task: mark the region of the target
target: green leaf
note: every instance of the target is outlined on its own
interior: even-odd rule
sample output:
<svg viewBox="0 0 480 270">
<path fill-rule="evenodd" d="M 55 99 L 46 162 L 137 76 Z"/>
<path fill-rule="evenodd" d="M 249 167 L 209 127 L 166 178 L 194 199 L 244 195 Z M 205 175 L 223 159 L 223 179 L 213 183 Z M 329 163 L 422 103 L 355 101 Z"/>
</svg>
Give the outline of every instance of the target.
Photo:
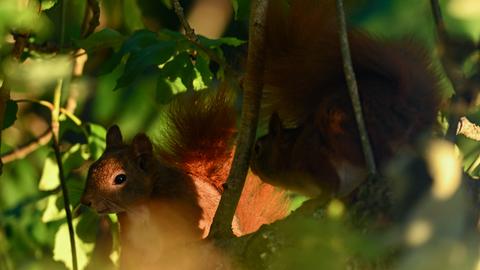
<svg viewBox="0 0 480 270">
<path fill-rule="evenodd" d="M 88 140 L 88 144 L 91 158 L 95 160 L 99 158 L 102 154 L 106 146 L 105 140 L 106 136 L 106 129 L 103 127 L 99 125 L 91 123 L 89 123 L 88 126 L 89 133 Z"/>
<path fill-rule="evenodd" d="M 196 75 L 192 61 L 189 54 L 184 52 L 177 54 L 173 60 L 166 63 L 162 69 L 165 74 L 170 80 L 175 80 L 178 76 L 184 85 L 189 89 L 193 89 L 193 82 L 196 77 Z"/>
<path fill-rule="evenodd" d="M 90 210 L 89 210 L 81 214 L 80 219 L 76 227 L 76 233 L 80 239 L 81 239 L 86 243 L 94 243 L 96 239 L 96 235 L 99 222 L 99 216 L 92 211 Z"/>
<path fill-rule="evenodd" d="M 59 0 L 40 0 L 41 6 L 41 10 L 44 11 L 50 9 L 56 5 L 58 1 Z"/>
<path fill-rule="evenodd" d="M 120 52 L 122 55 L 128 53 L 135 51 L 141 50 L 142 49 L 153 44 L 158 43 L 158 37 L 156 33 L 146 30 L 140 30 L 133 33 L 130 38 L 127 39 L 122 46 Z"/>
<path fill-rule="evenodd" d="M 69 269 L 73 269 L 72 265 L 71 252 L 71 248 L 69 238 L 68 226 L 67 223 L 63 223 L 60 227 L 55 236 L 55 245 L 53 251 L 53 259 L 55 260 L 62 261 Z M 91 254 L 94 248 L 94 244 L 85 242 L 76 235 L 75 236 L 76 245 L 77 249 L 78 269 L 83 269 L 87 265 L 90 258 L 89 254 Z M 79 219 L 73 219 L 74 226 L 78 226 Z"/>
<path fill-rule="evenodd" d="M 165 81 L 167 80 L 163 74 L 160 74 L 157 79 L 156 92 L 156 101 L 161 104 L 167 104 L 171 101 L 174 96 L 171 86 Z"/>
<path fill-rule="evenodd" d="M 216 48 L 222 45 L 226 45 L 230 46 L 237 47 L 246 43 L 246 41 L 241 40 L 234 37 L 224 37 L 217 39 L 211 39 L 201 36 L 199 38 L 201 44 L 209 48 Z"/>
<path fill-rule="evenodd" d="M 77 40 L 75 43 L 79 46 L 84 49 L 89 53 L 96 50 L 104 48 L 110 48 L 119 49 L 122 43 L 126 39 L 120 33 L 114 30 L 109 28 L 105 28 L 98 32 L 96 32 L 89 36 L 85 39 L 81 40 Z"/>
<path fill-rule="evenodd" d="M 67 177 L 70 173 L 73 170 L 80 167 L 86 161 L 85 156 L 84 149 L 81 144 L 76 144 L 69 148 L 67 152 L 63 153 L 62 160 L 65 176 Z M 88 156 L 87 154 L 87 158 L 88 160 Z"/>
<path fill-rule="evenodd" d="M 136 52 L 132 52 L 129 58 L 126 63 L 124 72 L 121 77 L 117 80 L 117 84 L 115 89 L 124 88 L 135 82 L 138 77 L 149 68 L 155 66 L 161 65 L 171 58 L 175 51 L 175 42 L 171 41 L 164 41 L 148 47 Z"/>
<path fill-rule="evenodd" d="M 53 153 L 51 152 L 46 159 L 45 159 L 41 177 L 38 186 L 39 190 L 44 190 L 42 191 L 50 190 L 54 189 L 58 187 L 60 183 L 59 176 L 59 172 L 57 164 Z"/>
<path fill-rule="evenodd" d="M 238 10 L 239 7 L 238 2 L 237 0 L 231 0 L 232 6 L 234 11 L 235 17 L 236 18 L 237 18 Z"/>
<path fill-rule="evenodd" d="M 18 106 L 17 102 L 10 100 L 8 100 L 6 104 L 6 106 L 5 117 L 3 121 L 3 125 L 2 130 L 7 128 L 13 125 L 14 122 L 16 121 L 17 117 L 16 115 L 18 111 Z"/>
<path fill-rule="evenodd" d="M 47 201 L 46 206 L 41 218 L 42 222 L 46 223 L 47 222 L 57 221 L 65 218 L 65 214 L 64 210 L 62 206 L 63 204 L 59 206 L 57 202 L 62 199 L 60 194 L 55 194 L 50 196 L 46 199 Z"/>
<path fill-rule="evenodd" d="M 199 54 L 196 59 L 195 68 L 197 69 L 200 74 L 204 84 L 208 85 L 211 83 L 213 76 L 209 66 L 210 62 L 210 60 L 207 56 L 203 54 Z"/>
</svg>

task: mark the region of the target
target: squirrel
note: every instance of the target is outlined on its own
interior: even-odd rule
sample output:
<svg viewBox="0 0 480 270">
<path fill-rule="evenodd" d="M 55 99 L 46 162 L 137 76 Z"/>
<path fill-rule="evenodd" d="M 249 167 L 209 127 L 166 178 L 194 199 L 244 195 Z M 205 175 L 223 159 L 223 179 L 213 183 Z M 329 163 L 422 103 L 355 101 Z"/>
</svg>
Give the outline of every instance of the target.
<svg viewBox="0 0 480 270">
<path fill-rule="evenodd" d="M 270 116 L 267 134 L 256 141 L 250 167 L 263 181 L 299 191 L 311 196 L 332 195 L 341 197 L 349 194 L 367 178 L 367 172 L 356 122 L 345 78 L 340 47 L 335 5 L 334 0 L 292 0 L 288 1 L 272 1 L 267 12 L 266 31 L 266 55 L 264 77 L 264 89 L 261 112 L 263 118 Z M 352 30 L 347 33 L 365 122 L 376 162 L 380 170 L 400 148 L 412 145 L 421 134 L 434 128 L 440 104 L 440 80 L 429 59 L 426 51 L 412 41 L 387 42 L 373 37 L 361 31 Z"/>
<path fill-rule="evenodd" d="M 124 144 L 119 126 L 113 126 L 108 129 L 106 139 L 106 149 L 100 158 L 90 166 L 81 203 L 91 207 L 100 214 L 116 213 L 120 224 L 120 237 L 122 249 L 119 264 L 125 269 L 138 268 L 139 261 L 144 261 L 140 269 L 157 269 L 159 261 L 171 260 L 173 268 L 178 267 L 178 260 L 173 260 L 171 247 L 191 242 L 207 236 L 232 162 L 233 155 L 236 120 L 232 102 L 224 90 L 219 90 L 216 94 L 212 95 L 203 91 L 178 95 L 165 111 L 166 127 L 158 142 L 153 142 L 143 133 L 137 134 L 129 144 Z M 288 202 L 284 192 L 263 182 L 250 172 L 232 224 L 233 233 L 240 236 L 257 230 L 260 226 L 284 217 L 287 213 Z M 197 269 L 198 265 L 192 265 L 192 269 Z M 193 253 L 190 249 L 186 255 Z"/>
</svg>

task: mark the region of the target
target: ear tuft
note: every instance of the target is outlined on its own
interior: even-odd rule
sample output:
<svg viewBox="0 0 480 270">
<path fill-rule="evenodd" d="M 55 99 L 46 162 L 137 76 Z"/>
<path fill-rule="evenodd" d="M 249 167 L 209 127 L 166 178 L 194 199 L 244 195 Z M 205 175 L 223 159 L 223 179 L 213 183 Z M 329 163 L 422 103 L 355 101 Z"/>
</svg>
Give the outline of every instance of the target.
<svg viewBox="0 0 480 270">
<path fill-rule="evenodd" d="M 106 148 L 109 149 L 119 147 L 123 145 L 123 141 L 122 136 L 120 129 L 117 125 L 113 125 L 108 129 L 106 137 Z"/>
<path fill-rule="evenodd" d="M 277 112 L 274 112 L 271 117 L 269 123 L 269 134 L 275 136 L 279 134 L 280 134 L 283 129 L 284 128 L 280 118 Z"/>
<path fill-rule="evenodd" d="M 138 133 L 134 138 L 132 142 L 132 150 L 136 157 L 137 157 L 141 156 L 139 155 L 152 154 L 153 150 L 153 148 L 152 144 L 150 140 L 145 134 L 142 133 Z"/>
</svg>

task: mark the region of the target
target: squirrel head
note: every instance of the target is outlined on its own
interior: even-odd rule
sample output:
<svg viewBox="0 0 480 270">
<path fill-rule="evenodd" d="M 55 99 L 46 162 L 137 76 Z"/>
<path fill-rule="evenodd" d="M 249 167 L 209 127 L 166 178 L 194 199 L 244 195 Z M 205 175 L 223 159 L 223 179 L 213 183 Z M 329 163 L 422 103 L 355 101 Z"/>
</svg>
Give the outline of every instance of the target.
<svg viewBox="0 0 480 270">
<path fill-rule="evenodd" d="M 268 133 L 257 140 L 254 146 L 251 162 L 252 171 L 259 176 L 264 181 L 273 184 L 278 175 L 289 171 L 290 158 L 301 129 L 299 128 L 290 128 L 288 129 L 284 127 L 278 113 L 273 113 L 270 119 L 268 129 Z"/>
<path fill-rule="evenodd" d="M 148 199 L 153 189 L 153 176 L 148 173 L 154 164 L 153 148 L 150 139 L 144 134 L 137 134 L 129 145 L 123 143 L 121 131 L 118 126 L 114 125 L 108 129 L 106 139 L 106 149 L 100 158 L 90 166 L 84 192 L 81 199 L 81 203 L 90 207 L 100 214 L 125 212 Z"/>
</svg>

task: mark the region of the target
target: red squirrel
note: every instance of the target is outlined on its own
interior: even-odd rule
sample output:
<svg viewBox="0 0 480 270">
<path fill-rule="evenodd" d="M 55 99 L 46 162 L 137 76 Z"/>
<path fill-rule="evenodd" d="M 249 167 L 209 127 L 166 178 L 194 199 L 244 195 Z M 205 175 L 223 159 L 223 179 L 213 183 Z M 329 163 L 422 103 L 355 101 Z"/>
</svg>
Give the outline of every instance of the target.
<svg viewBox="0 0 480 270">
<path fill-rule="evenodd" d="M 367 173 L 354 114 L 346 84 L 340 49 L 335 4 L 333 0 L 292 0 L 288 1 L 272 1 L 267 14 L 266 33 L 266 57 L 264 77 L 264 94 L 262 102 L 262 115 L 271 116 L 267 135 L 257 139 L 251 164 L 252 170 L 266 182 L 300 191 L 308 195 L 315 196 L 323 194 L 343 196 L 348 194 L 366 178 Z M 389 42 L 374 38 L 360 31 L 352 30 L 348 34 L 353 64 L 366 125 L 376 161 L 380 168 L 393 156 L 398 149 L 412 144 L 418 136 L 434 126 L 440 103 L 439 77 L 432 69 L 426 51 L 411 41 L 401 41 Z"/>
<path fill-rule="evenodd" d="M 144 133 L 137 134 L 129 144 L 124 144 L 120 130 L 117 126 L 111 127 L 107 132 L 105 153 L 90 167 L 81 203 L 91 207 L 99 213 L 115 213 L 119 216 L 121 248 L 120 265 L 125 269 L 157 269 L 160 265 L 165 268 L 165 259 L 170 259 L 173 268 L 178 267 L 178 262 L 186 259 L 172 259 L 179 256 L 178 247 L 199 239 L 207 235 L 220 198 L 223 184 L 226 180 L 232 158 L 233 146 L 232 142 L 235 135 L 235 115 L 232 104 L 223 92 L 219 90 L 215 96 L 199 92 L 178 96 L 165 112 L 167 126 L 158 143 L 154 144 Z M 232 225 L 235 235 L 241 235 L 255 231 L 263 224 L 270 223 L 285 216 L 287 212 L 287 201 L 284 193 L 269 185 L 262 182 L 250 173 Z M 199 265 L 192 263 L 192 269 L 198 269 Z M 186 255 L 190 256 L 193 252 L 189 250 Z"/>
</svg>

